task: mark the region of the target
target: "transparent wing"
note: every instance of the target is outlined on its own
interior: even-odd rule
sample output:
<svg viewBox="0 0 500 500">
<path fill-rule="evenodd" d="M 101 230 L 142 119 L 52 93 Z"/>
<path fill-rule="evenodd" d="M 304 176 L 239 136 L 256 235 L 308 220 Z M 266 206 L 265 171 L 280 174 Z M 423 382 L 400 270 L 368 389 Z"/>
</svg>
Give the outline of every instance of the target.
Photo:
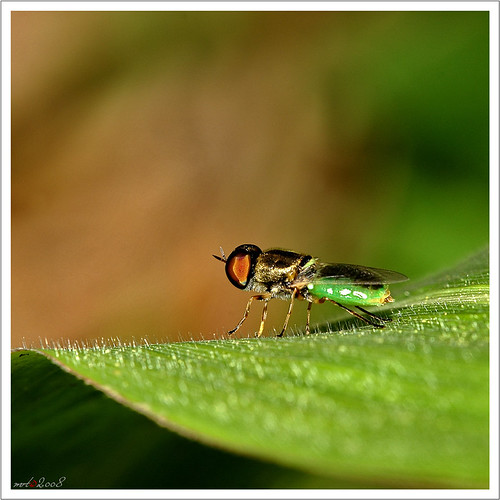
<svg viewBox="0 0 500 500">
<path fill-rule="evenodd" d="M 349 284 L 359 284 L 370 285 L 395 283 L 407 281 L 408 277 L 400 273 L 393 271 L 356 265 L 348 264 L 318 264 L 313 281 L 320 280 L 340 280 L 344 283 Z"/>
</svg>

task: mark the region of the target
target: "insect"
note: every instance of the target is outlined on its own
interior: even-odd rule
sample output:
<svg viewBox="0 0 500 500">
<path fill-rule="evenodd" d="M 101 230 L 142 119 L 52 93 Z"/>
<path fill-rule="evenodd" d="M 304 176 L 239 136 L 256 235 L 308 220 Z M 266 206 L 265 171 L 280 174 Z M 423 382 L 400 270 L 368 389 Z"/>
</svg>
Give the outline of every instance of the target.
<svg viewBox="0 0 500 500">
<path fill-rule="evenodd" d="M 295 299 L 302 299 L 308 301 L 306 329 L 306 334 L 310 334 L 310 314 L 313 303 L 330 302 L 340 307 L 366 323 L 378 328 L 384 328 L 384 323 L 392 319 L 378 317 L 360 306 L 381 305 L 393 301 L 387 284 L 409 280 L 405 275 L 392 271 L 349 264 L 322 263 L 316 258 L 309 255 L 278 249 L 271 249 L 264 251 L 252 244 L 244 244 L 237 247 L 226 257 L 221 246 L 221 256 L 213 255 L 216 259 L 225 263 L 225 271 L 230 282 L 239 289 L 256 292 L 248 301 L 243 317 L 234 329 L 228 331 L 229 336 L 237 331 L 248 317 L 253 301 L 264 301 L 258 337 L 262 336 L 267 315 L 268 302 L 274 298 L 290 301 L 282 330 L 277 336 L 282 337 L 287 328 Z M 349 308 L 354 307 L 364 313 L 368 318 Z"/>
</svg>

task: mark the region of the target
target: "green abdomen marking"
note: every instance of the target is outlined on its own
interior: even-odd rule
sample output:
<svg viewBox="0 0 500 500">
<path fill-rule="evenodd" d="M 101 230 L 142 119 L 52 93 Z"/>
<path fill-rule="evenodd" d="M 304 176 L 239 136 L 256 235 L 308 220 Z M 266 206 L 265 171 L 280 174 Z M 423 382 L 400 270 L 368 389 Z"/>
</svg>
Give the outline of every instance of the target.
<svg viewBox="0 0 500 500">
<path fill-rule="evenodd" d="M 318 281 L 307 285 L 309 293 L 314 299 L 331 299 L 345 305 L 379 305 L 384 303 L 386 298 L 390 295 L 389 290 L 387 285 L 367 285 L 369 286 L 342 283 L 337 279 L 334 284 L 330 281 L 323 281 Z"/>
</svg>

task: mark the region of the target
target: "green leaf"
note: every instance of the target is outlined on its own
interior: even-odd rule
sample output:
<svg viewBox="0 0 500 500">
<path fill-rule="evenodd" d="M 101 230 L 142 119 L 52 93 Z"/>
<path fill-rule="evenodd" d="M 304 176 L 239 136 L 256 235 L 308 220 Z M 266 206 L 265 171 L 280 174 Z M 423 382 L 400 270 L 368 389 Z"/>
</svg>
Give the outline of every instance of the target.
<svg viewBox="0 0 500 500">
<path fill-rule="evenodd" d="M 163 471 L 160 487 L 168 487 L 177 472 L 170 452 L 155 455 L 158 436 L 166 450 L 181 439 L 159 428 L 153 439 L 126 423 L 126 442 L 116 441 L 125 435 L 114 421 L 147 421 L 129 409 L 148 416 L 152 420 L 206 446 L 190 444 L 194 458 L 199 453 L 219 453 L 221 457 L 233 457 L 230 453 L 211 450 L 211 446 L 278 465 L 262 464 L 256 460 L 245 459 L 260 471 L 272 470 L 271 474 L 259 476 L 259 485 L 240 468 L 233 475 L 244 474 L 236 481 L 232 474 L 218 474 L 218 487 L 289 487 L 423 487 L 488 488 L 489 446 L 489 359 L 488 326 L 489 295 L 488 254 L 485 250 L 449 271 L 414 284 L 404 292 L 392 291 L 398 300 L 392 309 L 383 308 L 394 320 L 384 330 L 375 330 L 350 317 L 309 336 L 211 341 L 132 346 L 75 347 L 38 350 L 60 366 L 127 407 L 117 405 L 103 398 L 100 393 L 58 371 L 33 352 L 27 357 L 13 352 L 13 450 L 14 464 L 20 464 L 27 437 L 44 442 L 45 428 L 52 419 L 74 432 L 72 450 L 78 449 L 79 443 L 93 439 L 97 454 L 109 446 L 108 455 L 132 469 L 127 453 L 147 468 L 152 463 Z M 30 388 L 45 394 L 42 402 L 22 400 L 15 393 L 25 394 Z M 180 488 L 206 487 L 192 475 Z M 66 390 L 71 379 L 75 390 Z M 52 444 L 62 448 L 66 444 L 56 441 Z M 288 467 L 303 471 L 291 473 Z M 116 481 L 125 474 L 118 471 Z M 91 407 L 99 400 L 97 411 Z"/>
<path fill-rule="evenodd" d="M 46 482 L 57 482 L 63 477 L 62 488 L 225 488 L 353 487 L 352 483 L 322 477 L 239 456 L 189 440 L 158 426 L 144 416 L 117 403 L 99 391 L 61 370 L 44 356 L 32 351 L 19 351 L 12 354 L 13 379 L 12 402 L 12 485 L 45 478 Z"/>
</svg>

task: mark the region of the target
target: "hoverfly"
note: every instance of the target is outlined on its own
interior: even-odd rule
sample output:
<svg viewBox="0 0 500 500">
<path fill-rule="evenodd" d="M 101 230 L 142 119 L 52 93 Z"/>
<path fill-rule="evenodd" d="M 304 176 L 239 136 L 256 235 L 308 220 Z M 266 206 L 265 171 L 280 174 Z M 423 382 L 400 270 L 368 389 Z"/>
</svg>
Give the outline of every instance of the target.
<svg viewBox="0 0 500 500">
<path fill-rule="evenodd" d="M 360 306 L 381 305 L 393 301 L 387 284 L 409 280 L 405 275 L 392 271 L 349 264 L 334 264 L 324 263 L 309 255 L 278 249 L 263 251 L 254 244 L 244 244 L 237 247 L 226 257 L 221 247 L 221 256 L 213 255 L 216 259 L 225 263 L 225 271 L 230 282 L 239 289 L 256 292 L 248 301 L 243 317 L 234 329 L 228 331 L 229 336 L 238 331 L 248 316 L 253 300 L 264 301 L 258 337 L 262 336 L 267 315 L 268 302 L 274 298 L 290 301 L 282 330 L 277 336 L 282 337 L 287 328 L 295 299 L 308 300 L 306 334 L 310 334 L 310 313 L 313 304 L 328 301 L 340 307 L 366 323 L 378 328 L 384 328 L 384 323 L 392 319 L 378 317 Z M 349 308 L 354 307 L 367 315 L 370 319 Z"/>
</svg>

